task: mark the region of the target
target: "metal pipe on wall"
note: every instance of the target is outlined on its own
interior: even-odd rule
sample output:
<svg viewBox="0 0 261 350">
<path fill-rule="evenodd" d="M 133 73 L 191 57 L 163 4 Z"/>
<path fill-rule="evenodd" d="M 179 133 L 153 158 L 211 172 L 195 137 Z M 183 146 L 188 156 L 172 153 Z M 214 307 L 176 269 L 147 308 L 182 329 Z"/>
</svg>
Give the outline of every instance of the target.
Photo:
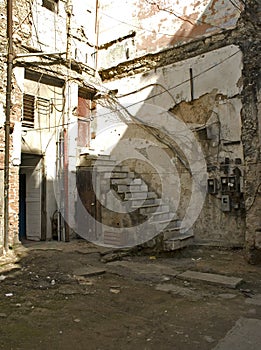
<svg viewBox="0 0 261 350">
<path fill-rule="evenodd" d="M 9 234 L 9 169 L 10 147 L 10 126 L 11 104 L 12 76 L 13 64 L 13 32 L 13 21 L 12 16 L 13 8 L 13 4 L 12 0 L 7 0 L 7 5 L 6 9 L 7 13 L 7 39 L 8 43 L 7 64 L 7 73 L 6 96 L 6 108 L 5 131 L 5 140 L 4 171 L 4 248 L 6 252 L 8 250 Z"/>
</svg>

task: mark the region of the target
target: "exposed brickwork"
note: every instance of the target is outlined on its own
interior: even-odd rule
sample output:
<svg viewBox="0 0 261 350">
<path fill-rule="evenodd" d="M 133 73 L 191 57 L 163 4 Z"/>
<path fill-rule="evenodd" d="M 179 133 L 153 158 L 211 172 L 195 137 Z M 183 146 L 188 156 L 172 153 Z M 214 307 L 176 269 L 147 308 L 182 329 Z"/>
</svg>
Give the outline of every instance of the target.
<svg viewBox="0 0 261 350">
<path fill-rule="evenodd" d="M 2 114 L 0 118 L 0 169 L 4 169 L 4 159 L 5 137 L 4 126 L 3 124 L 5 116 L 6 90 L 6 57 L 5 55 L 7 50 L 6 29 L 6 9 L 1 1 L 0 11 L 3 15 L 3 16 L 0 22 L 0 51 L 2 55 L 0 57 L 0 73 L 1 77 L 0 84 L 0 103 L 2 106 Z M 9 174 L 10 178 L 9 185 L 9 242 L 10 246 L 18 241 L 19 221 L 19 167 L 14 167 L 10 162 L 10 169 Z M 17 44 L 21 43 L 22 37 L 21 37 L 24 26 L 28 23 L 28 7 L 29 1 L 25 1 L 15 2 L 14 7 L 14 48 L 17 53 Z M 11 102 L 11 111 L 10 120 L 11 124 L 10 147 L 10 160 L 12 154 L 13 146 L 12 131 L 12 127 L 16 121 L 20 121 L 21 117 L 21 92 L 17 85 L 13 75 Z M 0 193 L 0 196 L 4 196 L 4 193 Z M 4 243 L 0 241 L 0 247 Z"/>
</svg>

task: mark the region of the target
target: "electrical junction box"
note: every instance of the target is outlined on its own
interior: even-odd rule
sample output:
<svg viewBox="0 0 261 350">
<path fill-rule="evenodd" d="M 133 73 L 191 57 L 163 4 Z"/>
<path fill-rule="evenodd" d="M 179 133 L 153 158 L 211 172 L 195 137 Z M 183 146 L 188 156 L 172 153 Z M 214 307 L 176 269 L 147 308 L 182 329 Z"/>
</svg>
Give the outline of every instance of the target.
<svg viewBox="0 0 261 350">
<path fill-rule="evenodd" d="M 212 194 L 216 194 L 218 191 L 218 186 L 217 179 L 213 178 L 214 179 L 208 179 L 208 193 Z"/>
<path fill-rule="evenodd" d="M 221 192 L 228 192 L 229 190 L 229 185 L 228 187 L 229 179 L 228 177 L 221 177 Z"/>
<path fill-rule="evenodd" d="M 221 200 L 221 207 L 222 211 L 227 212 L 231 211 L 230 210 L 230 199 L 229 195 L 222 195 Z"/>
<path fill-rule="evenodd" d="M 236 177 L 232 176 L 233 177 L 229 177 L 228 180 L 228 191 L 231 192 L 235 192 L 237 189 L 237 184 Z"/>
</svg>

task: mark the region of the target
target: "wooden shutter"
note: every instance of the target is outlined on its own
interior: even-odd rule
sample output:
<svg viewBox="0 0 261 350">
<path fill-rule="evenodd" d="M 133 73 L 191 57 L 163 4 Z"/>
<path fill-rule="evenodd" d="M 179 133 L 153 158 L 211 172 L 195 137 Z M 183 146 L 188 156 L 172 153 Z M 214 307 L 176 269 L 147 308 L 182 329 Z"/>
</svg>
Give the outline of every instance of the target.
<svg viewBox="0 0 261 350">
<path fill-rule="evenodd" d="M 24 94 L 23 97 L 23 120 L 22 125 L 28 127 L 34 127 L 34 123 L 35 107 L 35 96 L 27 94 Z"/>
</svg>

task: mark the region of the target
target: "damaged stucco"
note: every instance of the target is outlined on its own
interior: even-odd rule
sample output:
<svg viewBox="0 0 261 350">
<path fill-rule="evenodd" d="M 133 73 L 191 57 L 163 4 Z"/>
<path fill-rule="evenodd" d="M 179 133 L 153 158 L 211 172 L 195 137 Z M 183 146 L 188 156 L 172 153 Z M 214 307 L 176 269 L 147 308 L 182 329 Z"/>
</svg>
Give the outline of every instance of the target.
<svg viewBox="0 0 261 350">
<path fill-rule="evenodd" d="M 192 58 L 158 68 L 142 74 L 138 74 L 111 81 L 106 84 L 107 88 L 112 91 L 116 91 L 120 106 L 124 106 L 129 111 L 135 111 L 134 119 L 140 115 L 141 107 L 134 108 L 138 101 L 146 107 L 146 105 L 158 107 L 154 111 L 170 112 L 184 124 L 184 129 L 192 130 L 196 139 L 200 142 L 203 156 L 206 160 L 209 178 L 219 181 L 226 176 L 234 176 L 235 167 L 239 169 L 243 176 L 244 171 L 243 162 L 243 148 L 241 140 L 241 113 L 242 105 L 240 96 L 242 89 L 242 52 L 238 46 L 230 45 Z M 216 193 L 207 195 L 204 207 L 194 227 L 194 233 L 197 240 L 227 245 L 243 245 L 245 225 L 244 220 L 244 210 L 241 193 L 237 193 L 233 198 L 233 206 L 228 213 L 223 210 L 221 202 L 222 194 L 220 190 Z M 177 213 L 182 220 L 189 204 L 192 188 L 191 175 L 177 157 L 175 150 L 170 151 L 170 144 L 168 145 L 161 145 L 172 157 L 179 174 L 181 191 Z M 161 189 L 158 174 L 147 166 L 139 162 L 134 163 L 132 167 L 142 174 L 146 182 L 151 184 L 152 189 L 159 193 Z M 134 141 L 138 139 L 152 141 L 151 133 L 135 125 L 128 125 L 126 131 L 120 138 Z M 174 204 L 180 194 L 175 192 L 175 184 L 172 184 L 173 192 L 169 193 L 168 204 Z M 229 168 L 226 174 L 219 165 L 224 163 L 229 158 Z M 112 154 L 116 155 L 122 149 L 117 150 L 117 141 L 114 137 L 115 145 Z M 164 139 L 164 131 L 159 128 L 158 133 L 162 140 Z M 109 124 L 109 116 L 104 115 L 103 122 Z M 211 220 L 213 228 L 210 234 L 208 224 Z M 167 182 L 168 176 L 160 173 L 161 181 L 163 176 Z M 161 143 L 153 137 L 154 144 Z M 96 114 L 99 120 L 99 106 Z M 115 134 L 117 129 L 114 121 Z M 159 121 L 162 116 L 158 115 Z M 193 74 L 191 79 L 191 69 Z"/>
<path fill-rule="evenodd" d="M 239 1 L 176 1 L 130 1 L 123 2 L 129 10 L 126 15 L 119 20 L 113 12 L 114 8 L 106 1 L 101 1 L 100 27 L 106 28 L 107 16 L 118 31 L 107 30 L 100 38 L 104 42 L 111 41 L 127 31 L 130 17 L 137 33 L 131 40 L 119 41 L 107 49 L 103 48 L 100 53 L 100 75 L 111 91 L 118 91 L 117 96 L 121 105 L 127 106 L 142 101 L 159 106 L 169 111 L 190 126 L 201 145 L 207 163 L 210 191 L 206 198 L 204 207 L 195 226 L 196 239 L 216 244 L 246 246 L 248 260 L 252 262 L 256 261 L 256 250 L 260 248 L 260 113 L 260 2 L 255 0 Z M 184 170 L 181 182 L 183 193 L 189 192 L 189 174 L 184 175 Z M 110 60 L 110 51 L 114 52 L 113 60 Z M 228 180 L 228 190 L 224 188 Z M 232 188 L 238 188 L 233 193 Z"/>
<path fill-rule="evenodd" d="M 210 37 L 215 34 L 222 33 L 229 29 L 234 28 L 239 18 L 243 5 L 241 1 L 235 0 L 234 5 L 229 1 L 217 0 L 210 0 L 201 1 L 193 0 L 172 2 L 168 0 L 156 2 L 152 0 L 128 0 L 122 1 L 119 6 L 118 2 L 112 3 L 105 0 L 99 0 L 100 13 L 99 20 L 99 45 L 115 40 L 120 39 L 132 31 L 135 31 L 135 36 L 119 42 L 112 47 L 99 51 L 99 66 L 105 69 L 116 65 L 122 62 L 128 61 L 148 54 L 152 54 L 173 47 L 178 47 L 185 43 L 193 42 L 199 39 Z"/>
</svg>

